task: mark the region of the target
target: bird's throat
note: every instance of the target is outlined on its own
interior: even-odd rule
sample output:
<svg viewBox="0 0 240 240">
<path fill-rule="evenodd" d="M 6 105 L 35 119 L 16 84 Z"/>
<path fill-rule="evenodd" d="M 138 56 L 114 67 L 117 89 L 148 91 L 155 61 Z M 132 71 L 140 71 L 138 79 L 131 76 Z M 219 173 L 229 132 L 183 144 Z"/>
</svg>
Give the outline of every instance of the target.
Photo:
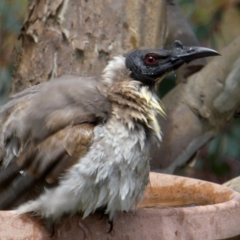
<svg viewBox="0 0 240 240">
<path fill-rule="evenodd" d="M 148 86 L 143 86 L 140 82 L 127 79 L 126 81 L 117 82 L 108 89 L 108 98 L 112 103 L 112 113 L 117 119 L 122 120 L 130 129 L 134 128 L 138 123 L 142 124 L 154 134 L 158 141 L 161 141 L 161 130 L 157 119 L 157 115 L 166 116 L 162 105 L 156 94 L 150 90 Z"/>
</svg>

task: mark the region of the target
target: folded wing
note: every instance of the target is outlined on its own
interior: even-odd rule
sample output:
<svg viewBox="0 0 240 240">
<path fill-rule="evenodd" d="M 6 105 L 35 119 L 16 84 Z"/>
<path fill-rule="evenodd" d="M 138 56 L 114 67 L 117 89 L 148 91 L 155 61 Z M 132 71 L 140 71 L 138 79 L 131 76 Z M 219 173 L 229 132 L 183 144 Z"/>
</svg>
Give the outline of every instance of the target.
<svg viewBox="0 0 240 240">
<path fill-rule="evenodd" d="M 0 171 L 0 209 L 7 209 L 17 205 L 26 198 L 33 198 L 41 192 L 44 186 L 54 186 L 65 171 L 84 156 L 91 145 L 94 133 L 93 129 L 96 124 L 100 124 L 106 121 L 111 111 L 111 105 L 105 97 L 99 91 L 99 84 L 95 78 L 81 78 L 73 76 L 65 76 L 27 89 L 20 93 L 14 95 L 10 101 L 0 109 L 0 163 L 2 167 Z M 33 188 L 34 185 L 38 186 Z"/>
</svg>

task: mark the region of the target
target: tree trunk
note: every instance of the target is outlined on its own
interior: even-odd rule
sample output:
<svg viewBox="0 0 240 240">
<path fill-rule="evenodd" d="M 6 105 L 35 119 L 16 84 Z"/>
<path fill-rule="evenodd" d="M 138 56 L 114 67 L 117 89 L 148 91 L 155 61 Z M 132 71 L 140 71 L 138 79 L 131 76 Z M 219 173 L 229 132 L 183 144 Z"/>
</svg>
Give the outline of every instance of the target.
<svg viewBox="0 0 240 240">
<path fill-rule="evenodd" d="M 165 39 L 166 25 L 165 17 L 166 1 L 144 1 L 138 0 L 134 1 L 128 0 L 124 1 L 108 0 L 56 0 L 52 1 L 48 0 L 33 0 L 29 6 L 27 17 L 22 29 L 20 37 L 22 40 L 22 50 L 18 57 L 18 61 L 13 81 L 12 89 L 12 93 L 17 92 L 27 87 L 49 80 L 54 77 L 65 74 L 72 74 L 82 76 L 92 76 L 100 74 L 107 63 L 113 56 L 126 53 L 134 49 L 143 48 L 153 48 L 162 47 Z"/>
</svg>

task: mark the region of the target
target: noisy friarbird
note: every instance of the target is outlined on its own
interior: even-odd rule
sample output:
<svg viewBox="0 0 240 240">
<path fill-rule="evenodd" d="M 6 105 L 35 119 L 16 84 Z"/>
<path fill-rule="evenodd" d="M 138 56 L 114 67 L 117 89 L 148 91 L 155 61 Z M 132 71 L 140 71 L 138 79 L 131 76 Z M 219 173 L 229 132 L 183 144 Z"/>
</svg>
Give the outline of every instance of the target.
<svg viewBox="0 0 240 240">
<path fill-rule="evenodd" d="M 31 212 L 51 222 L 55 222 L 64 214 L 82 213 L 84 218 L 98 209 L 104 209 L 104 213 L 108 215 L 110 223 L 117 211 L 129 211 L 142 197 L 149 180 L 149 150 L 152 140 L 161 141 L 161 130 L 157 120 L 157 114 L 164 115 L 164 110 L 155 91 L 157 85 L 168 73 L 193 60 L 199 58 L 218 55 L 217 51 L 202 47 L 185 47 L 179 41 L 175 41 L 173 48 L 166 50 L 153 49 L 133 51 L 125 57 L 121 56 L 114 57 L 108 64 L 100 77 L 89 77 L 63 76 L 27 89 L 13 96 L 9 102 L 0 108 L 0 209 L 14 209 L 19 214 Z"/>
</svg>

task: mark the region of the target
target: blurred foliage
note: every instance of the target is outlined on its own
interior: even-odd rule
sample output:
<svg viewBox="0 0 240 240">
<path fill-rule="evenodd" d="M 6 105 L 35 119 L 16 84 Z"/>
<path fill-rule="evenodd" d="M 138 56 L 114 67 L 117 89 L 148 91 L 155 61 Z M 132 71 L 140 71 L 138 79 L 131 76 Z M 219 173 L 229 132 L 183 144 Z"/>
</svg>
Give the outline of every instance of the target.
<svg viewBox="0 0 240 240">
<path fill-rule="evenodd" d="M 13 70 L 13 65 L 14 51 L 13 47 L 17 48 L 19 43 L 17 40 L 18 35 L 20 31 L 24 18 L 27 8 L 27 0 L 23 0 L 19 1 L 15 0 L 1 0 L 0 3 L 0 62 L 0 105 L 4 103 L 7 99 L 10 87 L 11 82 L 11 78 Z"/>
<path fill-rule="evenodd" d="M 160 82 L 158 90 L 158 95 L 159 93 L 160 98 L 162 98 L 171 90 L 176 86 L 176 73 L 174 72 L 172 73 L 171 73 L 167 76 Z"/>
<path fill-rule="evenodd" d="M 191 24 L 196 35 L 202 44 L 210 46 L 216 49 L 220 50 L 238 36 L 240 32 L 239 30 L 240 22 L 240 0 L 177 0 L 180 6 L 184 13 L 184 14 Z"/>
<path fill-rule="evenodd" d="M 240 34 L 239 25 L 240 27 L 240 0 L 179 0 L 178 2 L 201 44 L 206 46 L 210 46 L 216 49 L 220 50 Z M 240 173 L 240 149 L 239 145 L 240 141 L 240 119 L 233 119 L 220 133 L 198 152 L 198 153 L 193 159 L 193 161 L 186 166 L 176 171 L 176 174 L 188 176 L 219 183 L 222 183 L 239 175 Z"/>
</svg>

